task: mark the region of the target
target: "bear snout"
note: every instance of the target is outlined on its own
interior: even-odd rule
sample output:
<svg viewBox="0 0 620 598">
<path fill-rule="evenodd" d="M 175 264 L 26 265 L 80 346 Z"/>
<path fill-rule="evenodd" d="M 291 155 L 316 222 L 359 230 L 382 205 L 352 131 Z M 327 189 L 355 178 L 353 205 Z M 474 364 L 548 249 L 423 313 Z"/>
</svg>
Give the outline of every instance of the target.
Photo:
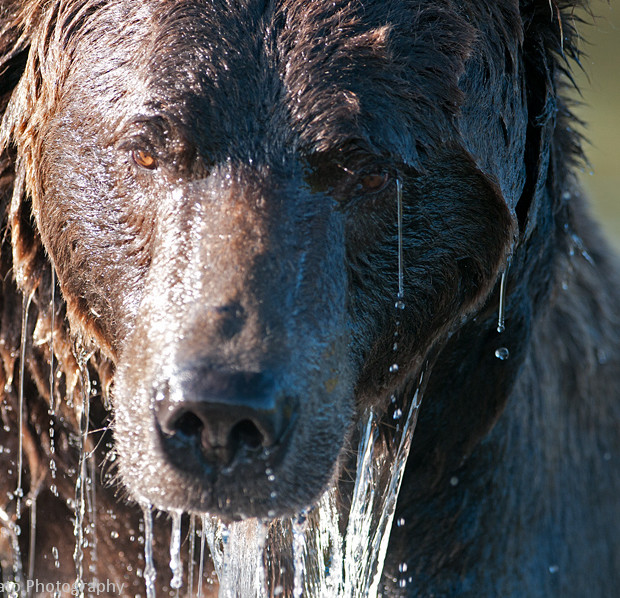
<svg viewBox="0 0 620 598">
<path fill-rule="evenodd" d="M 188 450 L 198 455 L 205 467 L 209 467 L 216 471 L 231 471 L 237 468 L 251 469 L 261 460 L 260 471 L 264 471 L 266 462 L 279 461 L 278 456 L 286 450 L 286 441 L 297 417 L 297 406 L 295 401 L 280 391 L 271 373 L 202 371 L 197 367 L 173 375 L 159 386 L 153 402 L 156 421 L 160 433 L 163 450 L 175 467 L 187 470 L 188 464 L 186 456 Z"/>
</svg>

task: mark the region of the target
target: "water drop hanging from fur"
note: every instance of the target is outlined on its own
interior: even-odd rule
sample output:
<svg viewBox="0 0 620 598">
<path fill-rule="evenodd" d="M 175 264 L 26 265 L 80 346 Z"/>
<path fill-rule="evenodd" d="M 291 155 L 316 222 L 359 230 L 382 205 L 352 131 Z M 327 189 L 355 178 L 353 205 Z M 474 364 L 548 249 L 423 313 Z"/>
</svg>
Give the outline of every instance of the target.
<svg viewBox="0 0 620 598">
<path fill-rule="evenodd" d="M 506 292 L 507 278 L 508 264 L 503 272 L 502 272 L 500 284 L 500 293 L 499 300 L 498 317 L 497 332 L 502 333 L 505 329 L 505 308 Z"/>
</svg>

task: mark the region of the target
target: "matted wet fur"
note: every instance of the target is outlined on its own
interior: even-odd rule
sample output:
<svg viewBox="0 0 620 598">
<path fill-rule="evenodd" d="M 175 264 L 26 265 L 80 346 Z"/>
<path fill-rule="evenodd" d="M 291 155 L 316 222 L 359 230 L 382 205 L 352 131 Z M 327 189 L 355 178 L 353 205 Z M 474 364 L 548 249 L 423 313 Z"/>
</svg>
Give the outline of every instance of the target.
<svg viewBox="0 0 620 598">
<path fill-rule="evenodd" d="M 91 391 L 89 450 L 93 452 L 97 531 L 86 524 L 85 577 L 124 583 L 123 596 L 143 593 L 139 498 L 164 509 L 209 510 L 229 519 L 291 513 L 312 502 L 347 469 L 355 423 L 370 405 L 392 419 L 390 396 L 403 397 L 427 360 L 433 361 L 396 514 L 383 582 L 383 596 L 613 597 L 620 583 L 619 292 L 616 264 L 587 214 L 572 171 L 581 154 L 563 92 L 576 51 L 575 12 L 587 3 L 550 0 L 268 1 L 4 0 L 0 6 L 0 111 L 3 115 L 0 163 L 1 264 L 0 381 L 0 482 L 2 515 L 16 519 L 21 329 L 25 324 L 23 479 L 20 550 L 26 574 L 29 562 L 39 583 L 75 580 L 73 524 L 79 429 L 84 392 Z M 172 422 L 167 415 L 186 400 L 224 395 L 237 407 L 242 397 L 253 411 L 198 444 L 186 440 L 211 426 L 196 406 Z M 396 180 L 403 186 L 405 295 L 396 347 L 393 351 L 397 285 Z M 155 560 L 160 590 L 168 583 L 169 522 L 162 515 L 155 520 Z M 2 579 L 9 580 L 16 555 L 6 525 L 0 537 Z M 506 331 L 497 333 L 499 277 L 507 269 Z M 258 454 L 276 470 L 275 487 L 260 477 L 251 456 Z M 29 504 L 36 498 L 36 555 L 29 560 Z M 275 405 L 266 414 L 247 398 L 249 393 Z M 508 360 L 495 357 L 500 348 L 508 348 Z M 204 593 L 216 593 L 211 574 Z"/>
</svg>

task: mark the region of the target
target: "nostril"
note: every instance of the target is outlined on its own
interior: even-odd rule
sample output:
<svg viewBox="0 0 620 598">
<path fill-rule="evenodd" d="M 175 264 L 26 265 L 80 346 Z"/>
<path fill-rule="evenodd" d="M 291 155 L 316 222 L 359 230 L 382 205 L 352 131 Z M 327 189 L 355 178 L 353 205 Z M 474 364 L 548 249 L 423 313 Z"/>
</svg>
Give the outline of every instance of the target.
<svg viewBox="0 0 620 598">
<path fill-rule="evenodd" d="M 263 446 L 265 442 L 265 438 L 263 434 L 252 421 L 247 419 L 241 421 L 234 425 L 229 434 L 228 442 L 229 446 L 237 447 L 244 446 L 251 449 L 257 449 Z"/>
<path fill-rule="evenodd" d="M 188 437 L 200 437 L 203 431 L 204 425 L 203 421 L 199 417 L 193 413 L 186 411 L 178 416 L 172 423 L 170 430 L 172 434 L 180 433 Z"/>
</svg>

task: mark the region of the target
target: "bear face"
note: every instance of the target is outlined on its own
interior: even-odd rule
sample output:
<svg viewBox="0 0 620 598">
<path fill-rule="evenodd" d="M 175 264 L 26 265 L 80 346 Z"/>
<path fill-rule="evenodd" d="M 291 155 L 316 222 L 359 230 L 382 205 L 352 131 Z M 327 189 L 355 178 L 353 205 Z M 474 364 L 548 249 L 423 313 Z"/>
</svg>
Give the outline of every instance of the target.
<svg viewBox="0 0 620 598">
<path fill-rule="evenodd" d="M 114 394 L 115 434 L 121 476 L 132 497 L 161 508 L 214 513 L 228 519 L 289 514 L 313 502 L 333 478 L 355 422 L 368 407 L 383 411 L 391 394 L 417 376 L 431 349 L 471 315 L 490 293 L 510 251 L 514 230 L 512 210 L 502 192 L 507 183 L 480 171 L 457 129 L 458 105 L 464 99 L 457 86 L 476 38 L 456 12 L 424 3 L 399 9 L 388 27 L 383 3 L 370 3 L 364 10 L 344 3 L 219 6 L 198 1 L 144 5 L 129 1 L 102 5 L 86 16 L 76 11 L 53 23 L 55 46 L 46 48 L 45 60 L 63 72 L 53 80 L 26 81 L 15 105 L 26 96 L 34 103 L 24 128 L 33 139 L 17 148 L 32 170 L 27 182 L 41 239 L 55 267 L 73 328 L 89 334 L 117 365 Z M 402 193 L 405 264 L 399 273 L 397 216 L 400 189 Z M 407 336 L 394 345 L 397 316 Z M 397 297 L 400 273 L 405 280 L 404 297 Z M 434 73 L 449 64 L 449 77 Z M 104 25 L 123 21 L 120 31 Z M 395 316 L 396 299 L 406 306 Z"/>
</svg>

